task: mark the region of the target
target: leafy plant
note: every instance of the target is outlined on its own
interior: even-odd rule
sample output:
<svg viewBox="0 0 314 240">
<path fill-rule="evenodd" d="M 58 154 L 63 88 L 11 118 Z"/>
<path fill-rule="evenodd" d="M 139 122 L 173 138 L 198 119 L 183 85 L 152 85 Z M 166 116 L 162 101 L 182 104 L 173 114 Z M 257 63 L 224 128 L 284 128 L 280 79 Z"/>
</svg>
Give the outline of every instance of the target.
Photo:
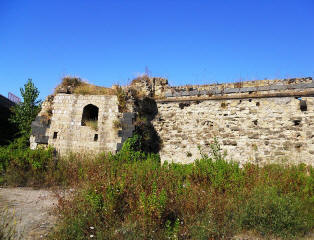
<svg viewBox="0 0 314 240">
<path fill-rule="evenodd" d="M 127 96 L 123 89 L 119 86 L 118 86 L 116 90 L 116 95 L 118 99 L 118 106 L 119 112 L 123 112 L 122 113 L 127 111 Z"/>
<path fill-rule="evenodd" d="M 58 206 L 61 219 L 51 239 L 86 239 L 92 234 L 102 239 L 227 239 L 242 231 L 253 231 L 263 235 L 267 238 L 280 237 L 284 239 L 302 236 L 313 229 L 313 212 L 312 208 L 313 200 L 313 171 L 311 167 L 302 165 L 286 167 L 278 165 L 271 165 L 263 167 L 250 164 L 240 168 L 238 163 L 225 160 L 219 146 L 218 141 L 213 143 L 212 158 L 205 155 L 194 163 L 186 164 L 165 163 L 161 166 L 158 156 L 153 154 L 146 154 L 140 151 L 140 136 L 136 135 L 126 141 L 120 152 L 114 155 L 110 154 L 97 157 L 87 163 L 82 157 L 79 167 L 73 165 L 68 169 L 81 169 L 78 174 L 71 173 L 71 176 L 82 176 L 78 181 L 78 190 L 71 200 L 64 199 L 63 204 Z M 95 227 L 92 231 L 89 226 Z"/>
<path fill-rule="evenodd" d="M 260 186 L 255 189 L 251 198 L 249 199 L 244 211 L 243 221 L 243 228 L 253 229 L 264 235 L 272 234 L 283 238 L 301 236 L 310 231 L 314 226 L 313 221 L 314 213 L 313 209 L 309 211 L 304 205 L 304 199 L 303 201 L 293 193 L 290 193 L 286 195 L 280 195 L 276 187 Z M 305 200 L 306 203 L 309 200 Z"/>
<path fill-rule="evenodd" d="M 22 87 L 20 90 L 23 100 L 21 103 L 19 103 L 12 107 L 12 110 L 13 114 L 10 119 L 10 121 L 16 125 L 22 135 L 29 136 L 31 131 L 31 123 L 32 123 L 39 112 L 41 108 L 41 100 L 37 100 L 37 99 L 39 95 L 39 90 L 36 88 L 31 79 L 28 79 L 27 83 L 24 86 L 24 90 Z"/>
<path fill-rule="evenodd" d="M 213 143 L 211 157 L 202 153 L 202 158 L 190 164 L 165 163 L 161 164 L 158 154 L 148 154 L 140 151 L 141 147 L 140 136 L 135 135 L 125 142 L 120 152 L 113 154 L 102 154 L 95 156 L 72 154 L 55 162 L 52 150 L 28 150 L 21 139 L 8 147 L 0 148 L 0 160 L 4 159 L 2 173 L 6 184 L 13 185 L 41 186 L 64 185 L 75 189 L 69 197 L 60 196 L 58 207 L 59 220 L 49 239 L 89 239 L 91 235 L 98 239 L 228 239 L 241 232 L 251 231 L 269 238 L 279 237 L 283 239 L 298 238 L 313 230 L 313 200 L 314 172 L 312 166 L 300 165 L 294 166 L 270 165 L 262 166 L 247 164 L 240 168 L 239 163 L 225 160 L 217 141 Z"/>
<path fill-rule="evenodd" d="M 113 121 L 113 127 L 114 129 L 118 129 L 122 128 L 122 124 L 120 120 L 118 119 L 117 119 Z"/>
</svg>

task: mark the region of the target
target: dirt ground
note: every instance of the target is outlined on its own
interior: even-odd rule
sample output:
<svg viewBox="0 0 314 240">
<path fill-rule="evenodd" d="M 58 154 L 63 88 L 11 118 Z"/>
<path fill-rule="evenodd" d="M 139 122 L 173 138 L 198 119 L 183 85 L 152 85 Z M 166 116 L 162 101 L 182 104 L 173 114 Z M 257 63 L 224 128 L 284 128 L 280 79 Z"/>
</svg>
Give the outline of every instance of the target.
<svg viewBox="0 0 314 240">
<path fill-rule="evenodd" d="M 0 208 L 4 207 L 11 211 L 15 211 L 15 219 L 17 220 L 16 229 L 19 234 L 21 234 L 21 239 L 44 239 L 47 234 L 51 229 L 56 221 L 56 216 L 53 215 L 52 211 L 57 204 L 57 200 L 53 192 L 48 190 L 42 190 L 44 189 L 37 190 L 30 188 L 0 188 Z"/>
</svg>

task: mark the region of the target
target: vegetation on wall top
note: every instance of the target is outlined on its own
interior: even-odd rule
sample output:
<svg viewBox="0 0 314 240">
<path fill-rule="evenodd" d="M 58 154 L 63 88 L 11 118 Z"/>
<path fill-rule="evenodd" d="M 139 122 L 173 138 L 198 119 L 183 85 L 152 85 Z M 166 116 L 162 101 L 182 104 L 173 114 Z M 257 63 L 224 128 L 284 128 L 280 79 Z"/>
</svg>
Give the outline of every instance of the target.
<svg viewBox="0 0 314 240">
<path fill-rule="evenodd" d="M 98 86 L 88 83 L 84 81 L 81 78 L 77 77 L 67 76 L 63 78 L 62 77 L 62 82 L 57 86 L 55 90 L 55 94 L 60 93 L 65 93 L 72 94 L 70 93 L 85 95 L 115 95 L 116 93 L 114 89 Z"/>
</svg>

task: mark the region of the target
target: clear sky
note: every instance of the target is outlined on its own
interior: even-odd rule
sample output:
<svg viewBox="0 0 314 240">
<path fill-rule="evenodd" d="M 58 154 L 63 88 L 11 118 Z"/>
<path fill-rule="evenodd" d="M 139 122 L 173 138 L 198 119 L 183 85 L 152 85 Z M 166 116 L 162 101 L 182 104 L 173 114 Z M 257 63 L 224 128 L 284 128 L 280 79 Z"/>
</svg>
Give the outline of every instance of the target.
<svg viewBox="0 0 314 240">
<path fill-rule="evenodd" d="M 103 1 L 91 0 L 56 0 L 50 1 L 36 0 L 0 0 L 0 94 L 7 96 L 8 91 L 19 95 L 19 89 L 31 77 L 40 91 L 42 99 L 51 93 L 64 74 L 79 76 L 96 85 L 109 86 L 113 84 L 126 84 L 139 73 L 143 73 L 147 65 L 153 76 L 167 77 L 171 85 L 219 83 L 232 81 L 310 76 L 314 76 L 314 0 L 245 0 L 219 0 L 215 1 L 205 0 L 160 0 L 156 1 L 122 0 Z"/>
</svg>

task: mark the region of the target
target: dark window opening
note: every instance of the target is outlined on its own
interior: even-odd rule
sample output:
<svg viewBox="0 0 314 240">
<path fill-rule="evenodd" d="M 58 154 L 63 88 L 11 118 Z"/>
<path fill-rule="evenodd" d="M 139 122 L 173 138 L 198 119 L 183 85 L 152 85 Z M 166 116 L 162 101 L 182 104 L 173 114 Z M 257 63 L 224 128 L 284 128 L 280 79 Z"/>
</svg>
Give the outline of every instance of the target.
<svg viewBox="0 0 314 240">
<path fill-rule="evenodd" d="M 186 107 L 190 106 L 190 103 L 184 102 L 186 103 L 179 103 L 179 107 L 180 109 L 184 109 L 184 107 Z"/>
<path fill-rule="evenodd" d="M 301 120 L 293 120 L 294 124 L 294 126 L 299 126 L 301 122 Z"/>
<path fill-rule="evenodd" d="M 53 137 L 53 139 L 57 139 L 58 132 L 54 132 Z"/>
<path fill-rule="evenodd" d="M 239 103 L 243 102 L 241 101 L 243 100 L 239 100 Z"/>
<path fill-rule="evenodd" d="M 252 99 L 249 99 L 249 102 L 252 102 Z"/>
<path fill-rule="evenodd" d="M 260 102 L 256 102 L 256 106 L 260 106 Z"/>
<path fill-rule="evenodd" d="M 300 110 L 303 111 L 307 111 L 307 102 L 304 100 L 300 100 Z"/>
<path fill-rule="evenodd" d="M 95 134 L 94 137 L 94 141 L 97 141 L 98 139 L 98 134 Z"/>
<path fill-rule="evenodd" d="M 254 120 L 253 122 L 255 126 L 256 125 L 258 124 L 258 120 Z"/>
<path fill-rule="evenodd" d="M 97 125 L 98 117 L 99 108 L 94 105 L 90 104 L 86 106 L 85 106 L 83 110 L 82 118 L 81 123 L 82 126 L 86 126 L 90 124 L 89 123 Z"/>
</svg>

